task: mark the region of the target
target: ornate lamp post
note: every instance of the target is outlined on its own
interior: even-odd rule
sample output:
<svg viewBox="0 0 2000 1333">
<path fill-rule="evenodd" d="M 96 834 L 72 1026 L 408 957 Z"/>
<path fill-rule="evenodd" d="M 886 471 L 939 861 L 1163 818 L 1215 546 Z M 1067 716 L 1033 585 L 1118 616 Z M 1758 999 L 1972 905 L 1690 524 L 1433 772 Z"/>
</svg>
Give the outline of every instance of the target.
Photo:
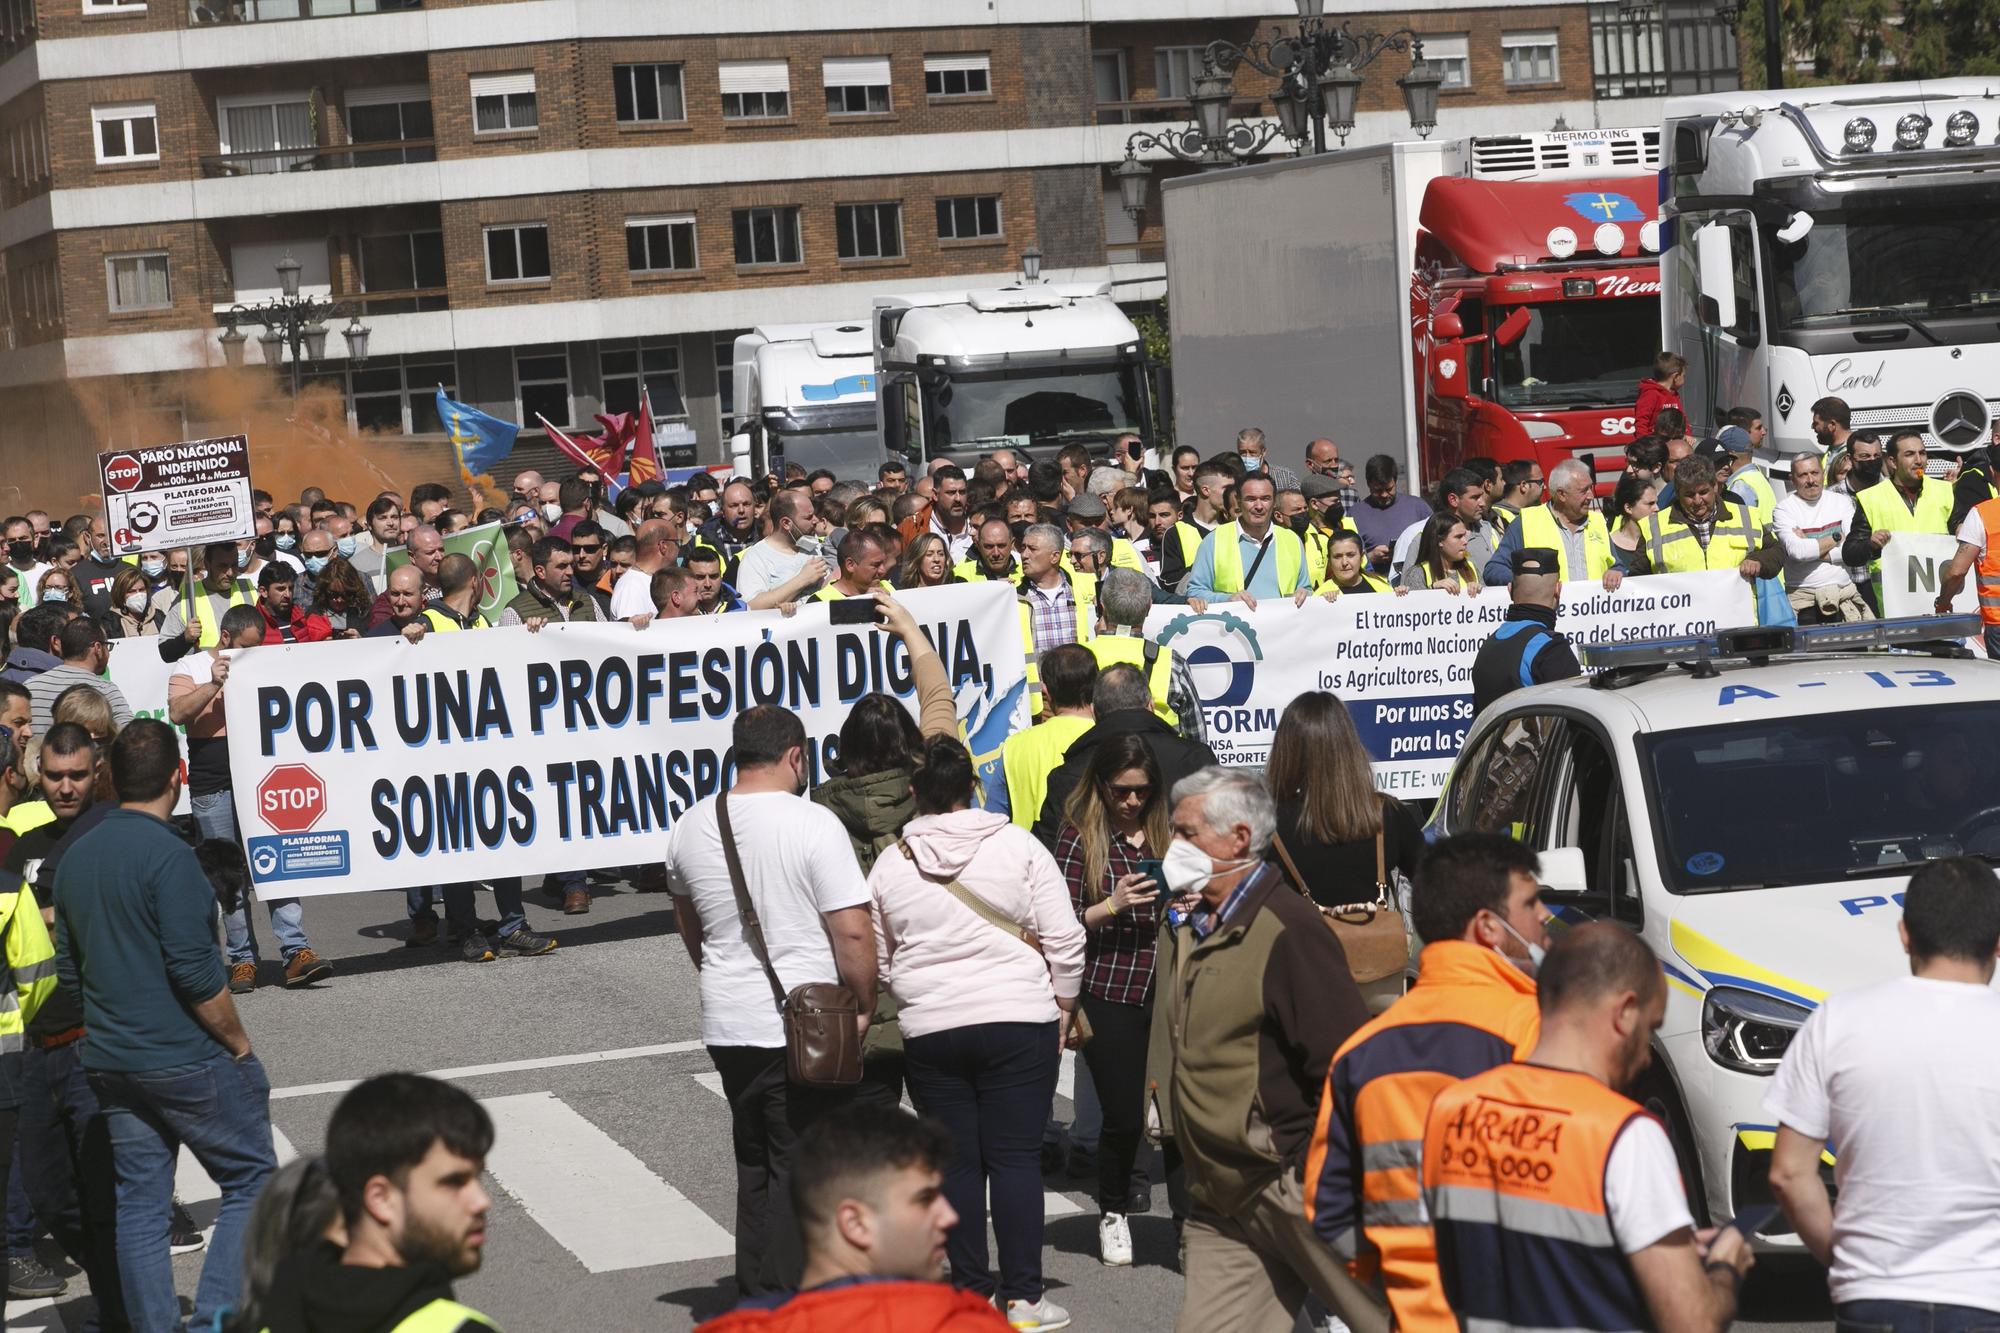
<svg viewBox="0 0 2000 1333">
<path fill-rule="evenodd" d="M 281 296 L 250 306 L 235 304 L 225 317 L 225 328 L 219 339 L 227 364 L 240 368 L 248 338 L 240 325 L 255 325 L 265 330 L 258 338 L 267 364 L 276 365 L 289 347 L 292 395 L 296 399 L 302 387 L 302 363 L 308 359 L 318 361 L 324 359 L 328 329 L 325 321 L 345 317 L 350 321 L 342 331 L 350 361 L 357 366 L 366 362 L 371 329 L 359 322 L 359 306 L 299 295 L 301 265 L 288 251 L 275 267 L 280 281 Z"/>
</svg>

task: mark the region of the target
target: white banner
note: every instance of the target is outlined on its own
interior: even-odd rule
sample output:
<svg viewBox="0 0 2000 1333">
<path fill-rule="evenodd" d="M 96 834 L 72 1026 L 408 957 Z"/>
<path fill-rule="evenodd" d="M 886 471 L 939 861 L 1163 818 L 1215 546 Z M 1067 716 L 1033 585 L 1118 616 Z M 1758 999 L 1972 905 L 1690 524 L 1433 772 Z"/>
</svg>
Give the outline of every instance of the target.
<svg viewBox="0 0 2000 1333">
<path fill-rule="evenodd" d="M 1279 719 L 1291 699 L 1308 691 L 1330 690 L 1347 706 L 1374 761 L 1379 789 L 1410 798 L 1436 795 L 1473 719 L 1470 671 L 1481 644 L 1504 619 L 1511 604 L 1506 587 L 1486 587 L 1475 598 L 1438 591 L 1348 596 L 1330 604 L 1316 597 L 1297 609 L 1289 601 L 1261 603 L 1254 612 L 1239 604 L 1216 604 L 1200 616 L 1178 607 L 1155 607 L 1147 632 L 1187 659 L 1207 725 L 1209 743 L 1225 765 L 1263 765 Z M 1593 582 L 1566 584 L 1558 626 L 1578 646 L 1689 634 L 1757 623 L 1751 586 L 1733 571 L 1633 577 L 1612 593 Z"/>
<path fill-rule="evenodd" d="M 110 639 L 109 661 L 106 676 L 123 694 L 135 718 L 144 717 L 167 721 L 167 684 L 177 665 L 160 660 L 158 636 Z M 187 814 L 191 808 L 185 788 L 175 813 Z M 185 729 L 175 725 L 175 731 L 185 755 Z"/>
<path fill-rule="evenodd" d="M 776 702 L 799 713 L 811 738 L 814 780 L 835 754 L 838 729 L 858 697 L 881 689 L 915 705 L 907 652 L 894 636 L 870 627 L 830 627 L 825 603 L 807 603 L 792 617 L 764 611 L 656 622 L 642 632 L 620 622 L 430 634 L 419 644 L 380 638 L 257 648 L 236 655 L 225 696 L 234 796 L 254 880 L 262 897 L 281 897 L 408 887 L 660 860 L 674 819 L 729 780 L 731 721 L 744 706 Z M 1024 665 L 1013 590 L 1005 584 L 974 584 L 899 594 L 944 660 L 975 762 L 1026 721 Z"/>
<path fill-rule="evenodd" d="M 1879 578 L 1883 614 L 1888 618 L 1934 615 L 1945 567 L 1956 553 L 1959 543 L 1953 535 L 1896 531 L 1882 549 Z M 1963 585 L 1952 605 L 1953 612 L 1978 613 L 1976 573 L 1969 569 Z"/>
</svg>

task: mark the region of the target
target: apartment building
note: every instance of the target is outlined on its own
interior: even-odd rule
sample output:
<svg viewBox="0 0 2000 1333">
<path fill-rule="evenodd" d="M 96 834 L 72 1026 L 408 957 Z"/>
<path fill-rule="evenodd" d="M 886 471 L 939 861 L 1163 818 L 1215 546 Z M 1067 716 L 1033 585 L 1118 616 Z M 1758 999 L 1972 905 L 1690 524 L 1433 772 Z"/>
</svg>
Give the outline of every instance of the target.
<svg viewBox="0 0 2000 1333">
<path fill-rule="evenodd" d="M 861 317 L 872 293 L 1005 283 L 1035 247 L 1049 276 L 1116 280 L 1122 297 L 1143 304 L 1161 292 L 1158 208 L 1134 225 L 1107 175 L 1136 129 L 1180 122 L 1208 41 L 1244 41 L 1294 19 L 1279 0 L 259 0 L 0 0 L 0 309 L 0 480 L 53 467 L 64 486 L 99 446 L 83 406 L 114 393 L 143 405 L 119 429 L 164 440 L 216 427 L 189 406 L 188 377 L 224 364 L 230 310 L 274 297 L 288 256 L 304 290 L 351 306 L 300 376 L 337 391 L 354 426 L 404 437 L 436 436 L 435 388 L 511 420 L 587 426 L 595 412 L 633 407 L 643 381 L 660 416 L 692 431 L 704 462 L 720 457 L 731 422 L 727 363 L 736 332 L 757 325 Z M 1682 19 L 1621 4 L 1444 4 L 1347 16 L 1357 31 L 1414 28 L 1446 73 L 1440 135 L 1653 121 L 1687 33 L 1707 34 L 1709 77 L 1734 79 L 1734 40 L 1707 9 Z M 1407 59 L 1392 51 L 1370 66 L 1352 143 L 1409 135 L 1394 79 Z M 1238 72 L 1239 116 L 1270 115 L 1270 81 L 1246 67 Z M 287 359 L 247 324 L 241 354 L 250 367 Z M 369 330 L 365 361 L 338 334 L 353 322 Z M 269 378 L 273 400 L 290 393 L 290 369 Z"/>
</svg>

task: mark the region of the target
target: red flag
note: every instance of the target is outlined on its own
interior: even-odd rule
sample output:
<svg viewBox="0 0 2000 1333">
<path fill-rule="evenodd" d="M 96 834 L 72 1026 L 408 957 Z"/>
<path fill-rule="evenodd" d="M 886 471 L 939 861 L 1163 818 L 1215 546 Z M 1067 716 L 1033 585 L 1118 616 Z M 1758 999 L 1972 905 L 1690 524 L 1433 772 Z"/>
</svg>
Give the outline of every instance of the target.
<svg viewBox="0 0 2000 1333">
<path fill-rule="evenodd" d="M 660 471 L 655 451 L 656 427 L 650 404 L 650 395 L 642 383 L 641 400 L 636 431 L 627 459 L 627 484 L 635 484 L 658 479 Z"/>
<path fill-rule="evenodd" d="M 569 436 L 538 414 L 538 419 L 555 445 L 582 468 L 593 469 L 610 478 L 622 470 L 626 444 L 623 434 L 614 429 L 614 420 L 601 416 L 597 418 L 607 426 L 607 434 L 592 436 Z"/>
</svg>

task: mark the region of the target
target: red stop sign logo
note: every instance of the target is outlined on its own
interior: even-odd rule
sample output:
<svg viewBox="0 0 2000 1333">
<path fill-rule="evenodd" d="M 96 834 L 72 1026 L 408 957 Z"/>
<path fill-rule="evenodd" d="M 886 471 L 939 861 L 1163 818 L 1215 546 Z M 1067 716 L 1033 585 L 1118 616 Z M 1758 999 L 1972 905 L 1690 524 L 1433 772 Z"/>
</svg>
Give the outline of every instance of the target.
<svg viewBox="0 0 2000 1333">
<path fill-rule="evenodd" d="M 258 813 L 263 821 L 274 830 L 285 833 L 300 833 L 310 830 L 326 813 L 327 805 L 325 783 L 313 770 L 302 764 L 283 764 L 272 769 L 259 784 L 256 791 Z"/>
<path fill-rule="evenodd" d="M 121 454 L 109 460 L 104 469 L 105 481 L 112 489 L 121 493 L 129 492 L 139 486 L 143 477 L 143 470 L 138 460 L 130 454 Z"/>
</svg>

